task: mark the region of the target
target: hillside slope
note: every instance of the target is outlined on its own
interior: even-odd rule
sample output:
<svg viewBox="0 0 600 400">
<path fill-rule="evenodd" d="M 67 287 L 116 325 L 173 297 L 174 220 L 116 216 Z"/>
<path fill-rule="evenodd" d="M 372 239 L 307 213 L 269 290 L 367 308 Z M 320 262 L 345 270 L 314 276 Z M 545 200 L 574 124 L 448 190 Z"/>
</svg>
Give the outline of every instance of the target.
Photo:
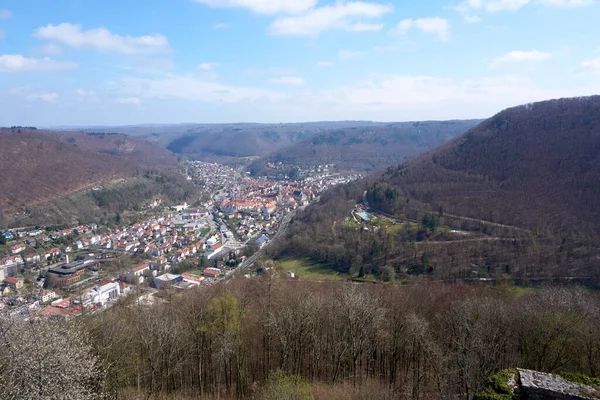
<svg viewBox="0 0 600 400">
<path fill-rule="evenodd" d="M 447 213 L 529 228 L 547 228 L 553 231 L 577 231 L 596 234 L 600 231 L 600 96 L 583 98 L 553 100 L 511 108 L 503 111 L 442 147 L 389 171 L 381 177 L 380 183 L 390 184 L 397 193 L 394 199 L 377 196 L 374 190 L 370 190 L 370 199 L 375 205 L 392 213 L 405 211 L 407 198 L 413 207 L 418 204 L 435 211 L 441 209 Z"/>
<path fill-rule="evenodd" d="M 311 138 L 257 160 L 250 167 L 251 172 L 258 175 L 271 173 L 267 167 L 267 163 L 282 163 L 286 165 L 303 167 L 322 164 L 335 164 L 339 170 L 352 170 L 369 171 L 378 169 L 401 162 L 443 144 L 476 125 L 481 120 L 466 120 L 464 121 L 434 121 L 393 123 L 380 126 L 356 127 L 334 130 L 318 134 Z"/>
<path fill-rule="evenodd" d="M 298 213 L 285 238 L 273 252 L 273 256 L 311 257 L 325 266 L 355 276 L 360 268 L 364 273 L 393 274 L 399 279 L 419 279 L 423 275 L 446 280 L 512 279 L 516 282 L 538 283 L 555 280 L 571 282 L 575 280 L 598 288 L 600 278 L 600 96 L 584 98 L 554 100 L 507 109 L 487 120 L 445 145 L 383 172 L 370 175 L 365 179 L 326 192 L 319 202 Z M 367 223 L 365 229 L 357 227 L 351 212 L 365 195 L 371 210 L 384 212 L 395 221 L 385 219 Z"/>
<path fill-rule="evenodd" d="M 160 148 L 147 143 L 142 139 L 130 138 L 124 135 L 91 135 L 82 133 L 21 129 L 0 129 L 0 170 L 2 174 L 0 181 L 0 221 L 10 213 L 17 212 L 36 206 L 60 200 L 83 190 L 108 181 L 154 171 L 167 171 L 178 165 L 176 157 Z"/>
<path fill-rule="evenodd" d="M 378 126 L 382 123 L 354 121 L 344 121 L 340 122 L 327 122 L 284 124 L 245 124 L 203 125 L 190 128 L 187 134 L 175 136 L 166 147 L 174 153 L 182 154 L 190 158 L 208 161 L 229 162 L 237 162 L 237 158 L 263 156 L 288 147 L 314 136 L 324 131 L 332 129 L 347 129 L 358 126 Z M 155 140 L 161 141 L 165 138 L 158 135 Z"/>
<path fill-rule="evenodd" d="M 46 133 L 38 131 L 29 131 L 1 130 L 0 135 L 0 167 L 3 177 L 0 181 L 0 207 L 7 209 L 29 204 L 50 198 L 58 197 L 101 180 L 117 176 L 132 167 L 133 163 L 104 154 L 80 148 L 73 143 L 64 142 L 56 139 Z"/>
<path fill-rule="evenodd" d="M 324 121 L 320 122 L 264 124 L 254 123 L 200 124 L 154 125 L 123 126 L 119 127 L 93 127 L 69 128 L 69 130 L 79 130 L 92 133 L 112 133 L 125 134 L 135 137 L 141 137 L 152 143 L 169 149 L 174 153 L 183 155 L 192 159 L 230 163 L 240 162 L 239 158 L 263 156 L 292 145 L 322 132 L 339 129 L 368 126 L 381 126 L 386 124 L 370 121 Z"/>
</svg>

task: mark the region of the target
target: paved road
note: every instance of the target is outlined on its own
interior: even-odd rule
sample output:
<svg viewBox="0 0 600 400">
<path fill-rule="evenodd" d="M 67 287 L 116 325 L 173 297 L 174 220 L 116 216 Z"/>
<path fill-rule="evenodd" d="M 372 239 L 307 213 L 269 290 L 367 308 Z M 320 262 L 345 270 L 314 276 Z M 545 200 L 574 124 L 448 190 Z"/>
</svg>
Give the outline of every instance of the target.
<svg viewBox="0 0 600 400">
<path fill-rule="evenodd" d="M 457 240 L 443 241 L 430 241 L 414 242 L 414 244 L 418 246 L 421 245 L 441 245 L 456 244 L 460 244 L 472 242 L 482 242 L 499 241 L 503 241 L 510 242 L 527 240 L 523 238 L 520 239 L 512 238 L 488 237 L 486 238 L 477 238 Z"/>
<path fill-rule="evenodd" d="M 273 238 L 258 251 L 244 262 L 237 267 L 233 272 L 237 272 L 248 268 L 252 266 L 257 259 L 262 256 L 266 248 L 274 241 L 282 236 L 286 231 L 290 221 L 294 216 L 298 210 L 294 210 L 284 217 L 280 226 L 277 232 Z"/>
<path fill-rule="evenodd" d="M 452 214 L 444 213 L 443 215 L 447 217 L 453 218 L 470 221 L 480 223 L 491 226 L 510 229 L 525 232 L 529 232 L 529 230 L 522 228 L 514 226 L 502 224 L 484 220 L 468 217 L 461 216 Z M 434 212 L 430 212 L 430 214 L 438 214 Z"/>
<path fill-rule="evenodd" d="M 443 216 L 475 222 L 481 223 L 486 225 L 509 229 L 526 232 L 529 232 L 529 230 L 522 228 L 514 226 L 497 223 L 480 219 L 478 219 L 451 214 L 443 213 Z M 373 211 L 381 214 L 388 217 L 396 219 L 396 217 L 392 215 L 388 214 L 381 210 L 374 208 L 370 206 L 367 197 L 367 190 L 363 194 L 363 202 L 369 209 Z M 405 218 L 404 219 L 410 222 L 420 223 L 420 221 L 412 220 Z M 429 214 L 437 215 L 437 212 L 429 212 Z"/>
</svg>

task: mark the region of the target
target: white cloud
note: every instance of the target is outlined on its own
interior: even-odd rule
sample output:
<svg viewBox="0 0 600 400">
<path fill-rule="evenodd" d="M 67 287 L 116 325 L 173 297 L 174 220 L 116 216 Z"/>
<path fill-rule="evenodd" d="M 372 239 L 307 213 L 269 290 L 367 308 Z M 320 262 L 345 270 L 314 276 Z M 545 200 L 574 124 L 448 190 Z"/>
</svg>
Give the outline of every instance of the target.
<svg viewBox="0 0 600 400">
<path fill-rule="evenodd" d="M 287 35 L 310 36 L 315 37 L 324 31 L 334 29 L 359 32 L 370 31 L 377 31 L 382 29 L 384 25 L 380 24 L 365 23 L 360 19 L 372 19 L 379 18 L 389 13 L 393 12 L 394 8 L 391 4 L 387 5 L 358 1 L 352 2 L 338 2 L 332 5 L 312 9 L 303 15 L 276 19 L 269 27 L 269 32 L 273 35 Z"/>
<path fill-rule="evenodd" d="M 571 8 L 590 5 L 595 3 L 595 0 L 464 0 L 455 7 L 456 10 L 462 13 L 468 18 L 472 12 L 481 12 L 483 11 L 492 13 L 502 11 L 515 11 L 520 9 L 529 4 L 535 4 L 545 6 L 551 6 L 567 8 Z"/>
<path fill-rule="evenodd" d="M 13 15 L 9 10 L 1 9 L 0 10 L 0 19 L 7 19 L 12 17 Z"/>
<path fill-rule="evenodd" d="M 572 8 L 584 6 L 588 6 L 594 4 L 597 0 L 537 0 L 538 3 L 543 5 L 561 7 L 568 8 Z"/>
<path fill-rule="evenodd" d="M 317 66 L 322 67 L 332 67 L 333 65 L 333 63 L 329 61 L 319 61 L 321 62 L 317 62 Z"/>
<path fill-rule="evenodd" d="M 140 57 L 135 57 L 131 59 L 129 64 L 121 66 L 122 69 L 130 71 L 134 71 L 142 73 L 151 74 L 161 74 L 173 69 L 175 66 L 174 62 L 170 58 L 156 57 L 150 57 L 142 56 Z"/>
<path fill-rule="evenodd" d="M 160 34 L 149 35 L 136 37 L 116 35 L 104 28 L 97 28 L 84 31 L 81 25 L 67 23 L 63 23 L 59 25 L 48 25 L 37 29 L 34 33 L 34 37 L 44 40 L 57 41 L 65 45 L 76 48 L 88 48 L 99 51 L 106 52 L 113 52 L 125 54 L 155 54 L 168 52 L 170 48 L 167 38 Z"/>
<path fill-rule="evenodd" d="M 469 23 L 477 23 L 482 21 L 482 19 L 481 18 L 477 16 L 465 15 L 465 21 Z"/>
<path fill-rule="evenodd" d="M 0 55 L 0 72 L 13 72 L 36 71 L 42 71 L 63 70 L 76 68 L 78 66 L 76 63 L 65 61 L 58 61 L 47 58 L 34 58 L 26 57 L 22 55 L 15 54 L 13 55 Z"/>
<path fill-rule="evenodd" d="M 541 52 L 537 50 L 533 50 L 531 51 L 512 51 L 494 59 L 490 64 L 490 68 L 495 68 L 500 66 L 504 64 L 525 63 L 541 62 L 551 58 L 552 55 L 549 53 Z"/>
<path fill-rule="evenodd" d="M 461 118 L 489 117 L 506 107 L 555 98 L 588 95 L 600 92 L 600 80 L 587 79 L 580 85 L 563 85 L 560 81 L 553 87 L 537 85 L 534 80 L 511 76 L 494 76 L 472 79 L 452 78 L 441 76 L 386 75 L 338 86 L 330 86 L 313 90 L 305 88 L 301 90 L 280 86 L 273 90 L 236 86 L 204 81 L 188 76 L 126 78 L 110 83 L 108 88 L 116 97 L 99 107 L 88 101 L 61 102 L 61 107 L 41 102 L 34 113 L 22 102 L 17 101 L 14 94 L 0 91 L 0 104 L 5 113 L 0 113 L 6 124 L 12 123 L 11 119 L 26 121 L 28 125 L 80 125 L 133 124 L 149 122 L 163 123 L 180 121 L 217 122 L 251 121 L 258 122 L 279 122 L 356 119 L 387 121 L 439 120 Z M 125 106 L 116 102 L 115 98 L 139 98 L 141 105 Z M 17 97 L 27 100 L 27 95 L 38 91 L 30 91 Z"/>
<path fill-rule="evenodd" d="M 214 8 L 244 8 L 256 13 L 269 15 L 280 14 L 298 14 L 306 11 L 312 8 L 316 5 L 318 0 L 194 0 L 198 3 L 204 4 Z"/>
<path fill-rule="evenodd" d="M 32 93 L 26 97 L 30 100 L 36 100 L 45 102 L 50 103 L 54 103 L 58 97 L 58 93 L 46 92 L 40 92 L 38 93 Z"/>
<path fill-rule="evenodd" d="M 142 102 L 140 98 L 136 97 L 129 97 L 127 98 L 120 98 L 115 100 L 116 103 L 123 104 L 138 105 Z"/>
<path fill-rule="evenodd" d="M 464 79 L 428 76 L 392 75 L 378 77 L 351 84 L 314 90 L 290 91 L 284 86 L 278 91 L 226 85 L 187 77 L 177 76 L 161 79 L 148 79 L 130 78 L 114 83 L 115 90 L 120 91 L 124 97 L 134 96 L 143 99 L 146 108 L 156 107 L 156 118 L 174 118 L 171 112 L 167 113 L 153 100 L 173 102 L 178 99 L 191 102 L 187 108 L 190 112 L 178 116 L 179 120 L 194 118 L 215 121 L 249 120 L 264 122 L 282 121 L 281 116 L 285 115 L 283 121 L 293 121 L 363 119 L 388 121 L 488 117 L 507 107 L 535 101 L 594 93 L 600 89 L 598 84 L 586 83 L 585 87 L 570 87 L 564 91 L 538 87 L 531 79 L 509 76 L 495 76 L 473 79 Z M 210 105 L 212 111 L 201 116 L 193 102 L 201 102 Z M 219 114 L 214 114 L 215 110 L 219 110 Z"/>
<path fill-rule="evenodd" d="M 62 48 L 54 43 L 49 43 L 39 46 L 34 49 L 34 52 L 40 54 L 56 55 L 60 55 L 63 53 Z"/>
<path fill-rule="evenodd" d="M 352 32 L 376 32 L 381 30 L 386 26 L 383 24 L 374 24 L 358 22 L 357 23 L 351 24 L 344 28 L 346 30 Z"/>
<path fill-rule="evenodd" d="M 118 91 L 127 96 L 132 96 L 137 98 L 180 99 L 191 101 L 200 101 L 212 103 L 232 103 L 266 101 L 280 101 L 284 98 L 280 93 L 267 90 L 226 85 L 185 76 L 177 76 L 173 75 L 163 78 L 151 79 L 132 77 L 122 79 L 112 84 L 113 90 Z"/>
<path fill-rule="evenodd" d="M 583 61 L 580 66 L 581 66 L 581 69 L 585 71 L 600 72 L 600 57 L 594 59 Z"/>
<path fill-rule="evenodd" d="M 220 65 L 216 62 L 206 62 L 198 65 L 197 68 L 199 70 L 205 71 L 209 71 L 213 70 Z"/>
<path fill-rule="evenodd" d="M 434 18 L 409 19 L 405 19 L 399 22 L 395 29 L 392 30 L 393 32 L 404 33 L 411 29 L 417 29 L 425 33 L 429 33 L 437 35 L 440 40 L 448 40 L 450 35 L 450 23 L 445 19 L 436 17 Z"/>
<path fill-rule="evenodd" d="M 21 87 L 15 87 L 8 90 L 4 92 L 0 92 L 0 95 L 7 94 L 14 99 L 15 96 L 19 97 L 28 101 L 39 101 L 47 103 L 54 103 L 59 96 L 57 93 L 44 91 L 38 91 L 26 86 Z"/>
<path fill-rule="evenodd" d="M 78 89 L 76 92 L 77 95 L 84 97 L 88 97 L 95 96 L 95 92 L 92 90 Z"/>
<path fill-rule="evenodd" d="M 244 73 L 250 75 L 262 75 L 281 76 L 294 75 L 297 73 L 296 69 L 290 68 L 272 67 L 270 68 L 262 68 L 255 69 L 253 68 L 244 70 Z"/>
<path fill-rule="evenodd" d="M 269 80 L 269 83 L 275 84 L 292 85 L 304 85 L 306 81 L 302 78 L 298 77 L 279 77 L 277 78 L 273 78 Z"/>
<path fill-rule="evenodd" d="M 443 119 L 485 117 L 491 116 L 504 108 L 535 101 L 592 94 L 600 89 L 600 85 L 587 84 L 583 87 L 573 87 L 563 90 L 541 89 L 531 79 L 507 76 L 496 76 L 473 79 L 460 79 L 426 76 L 394 75 L 365 81 L 311 94 L 305 98 L 297 100 L 306 118 L 314 120 L 327 118 L 334 119 L 343 119 L 347 118 L 396 121 L 401 120 Z"/>
<path fill-rule="evenodd" d="M 232 25 L 229 23 L 216 23 L 213 25 L 213 29 L 227 29 L 231 27 Z"/>
<path fill-rule="evenodd" d="M 349 59 L 357 57 L 361 55 L 362 53 L 359 51 L 339 50 L 338 54 L 340 58 L 347 59 Z"/>
</svg>

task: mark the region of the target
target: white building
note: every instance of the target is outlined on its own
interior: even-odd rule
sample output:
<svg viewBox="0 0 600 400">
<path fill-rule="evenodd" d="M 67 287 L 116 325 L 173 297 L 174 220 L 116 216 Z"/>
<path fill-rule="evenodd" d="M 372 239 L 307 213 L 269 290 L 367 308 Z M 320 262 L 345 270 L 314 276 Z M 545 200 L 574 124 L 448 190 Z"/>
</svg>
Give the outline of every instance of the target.
<svg viewBox="0 0 600 400">
<path fill-rule="evenodd" d="M 120 288 L 118 282 L 113 282 L 108 284 L 100 286 L 97 286 L 89 291 L 84 302 L 85 303 L 100 304 L 104 306 L 110 301 L 116 300 L 120 294 Z"/>
<path fill-rule="evenodd" d="M 47 303 L 53 300 L 57 297 L 56 293 L 54 291 L 46 290 L 42 290 L 41 295 L 41 299 L 42 303 Z"/>
<path fill-rule="evenodd" d="M 183 202 L 185 203 L 172 207 L 175 211 L 180 212 L 188 208 L 188 206 L 187 202 Z"/>
</svg>

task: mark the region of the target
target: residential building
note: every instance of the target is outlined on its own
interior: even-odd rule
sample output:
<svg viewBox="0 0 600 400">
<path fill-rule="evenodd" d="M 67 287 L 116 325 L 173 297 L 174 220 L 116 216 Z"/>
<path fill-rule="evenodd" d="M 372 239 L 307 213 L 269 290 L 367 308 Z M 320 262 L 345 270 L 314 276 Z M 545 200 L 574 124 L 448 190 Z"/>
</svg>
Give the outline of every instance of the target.
<svg viewBox="0 0 600 400">
<path fill-rule="evenodd" d="M 99 304 L 104 307 L 108 302 L 116 300 L 120 295 L 120 286 L 118 282 L 112 282 L 101 286 L 98 285 L 91 289 L 85 296 L 84 303 Z"/>
<path fill-rule="evenodd" d="M 20 243 L 10 247 L 10 253 L 14 255 L 19 253 L 25 250 L 26 248 L 25 244 L 24 243 Z"/>
<path fill-rule="evenodd" d="M 180 275 L 176 275 L 167 273 L 162 275 L 158 276 L 154 279 L 154 283 L 157 289 L 164 289 L 169 287 L 173 285 L 184 281 L 184 278 Z"/>
<path fill-rule="evenodd" d="M 24 280 L 20 278 L 9 277 L 5 277 L 3 282 L 11 288 L 16 290 L 21 289 L 24 285 Z"/>
<path fill-rule="evenodd" d="M 221 270 L 220 270 L 216 268 L 207 268 L 203 271 L 203 275 L 206 277 L 211 278 L 215 278 L 217 277 L 221 274 Z"/>
<path fill-rule="evenodd" d="M 57 296 L 55 292 L 51 290 L 42 290 L 40 294 L 40 298 L 42 303 L 47 303 L 55 299 Z"/>
</svg>

